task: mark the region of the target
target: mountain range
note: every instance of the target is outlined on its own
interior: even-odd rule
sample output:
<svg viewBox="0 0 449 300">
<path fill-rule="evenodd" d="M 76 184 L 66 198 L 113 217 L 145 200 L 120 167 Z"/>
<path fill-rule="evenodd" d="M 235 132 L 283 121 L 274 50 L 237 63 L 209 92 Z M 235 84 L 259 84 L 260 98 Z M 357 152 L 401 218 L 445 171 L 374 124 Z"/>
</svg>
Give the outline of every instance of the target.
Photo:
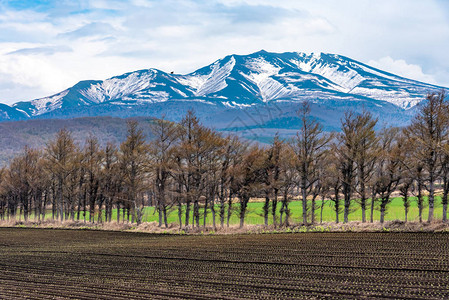
<svg viewBox="0 0 449 300">
<path fill-rule="evenodd" d="M 262 141 L 268 139 L 278 132 L 286 136 L 292 135 L 298 128 L 298 118 L 296 114 L 300 101 L 309 100 L 312 106 L 312 116 L 322 122 L 326 131 L 338 130 L 340 119 L 346 110 L 368 110 L 379 119 L 379 126 L 384 125 L 402 126 L 408 123 L 413 115 L 417 104 L 430 92 L 439 91 L 442 87 L 404 78 L 375 68 L 347 57 L 335 54 L 317 53 L 307 54 L 298 52 L 274 53 L 262 51 L 247 55 L 229 55 L 191 73 L 185 75 L 168 73 L 155 69 L 146 69 L 128 73 L 104 80 L 92 80 L 82 81 L 64 91 L 48 97 L 16 103 L 11 106 L 0 104 L 0 121 L 10 121 L 34 119 L 60 119 L 93 116 L 111 116 L 124 118 L 139 116 L 164 117 L 169 120 L 179 121 L 188 109 L 192 109 L 205 124 L 225 132 L 235 132 L 247 138 Z"/>
</svg>

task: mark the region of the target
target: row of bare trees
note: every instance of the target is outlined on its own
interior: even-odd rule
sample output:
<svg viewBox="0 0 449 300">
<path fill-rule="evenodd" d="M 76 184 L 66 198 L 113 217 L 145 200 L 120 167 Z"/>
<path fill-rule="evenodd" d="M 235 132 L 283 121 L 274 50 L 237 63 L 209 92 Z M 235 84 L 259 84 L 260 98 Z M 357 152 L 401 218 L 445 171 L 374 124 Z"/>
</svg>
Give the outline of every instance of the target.
<svg viewBox="0 0 449 300">
<path fill-rule="evenodd" d="M 416 199 L 421 223 L 426 198 L 429 209 L 428 222 L 433 220 L 437 189 L 442 196 L 443 221 L 446 221 L 449 184 L 449 107 L 445 100 L 445 91 L 430 94 L 419 106 L 411 124 L 405 128 L 379 128 L 377 120 L 367 111 L 361 113 L 347 112 L 341 121 L 341 132 L 325 133 L 320 123 L 310 116 L 310 105 L 304 101 L 299 110 L 301 124 L 296 136 L 292 140 L 285 141 L 276 136 L 270 146 L 251 145 L 234 136 L 225 136 L 202 125 L 193 112 L 189 112 L 179 124 L 160 119 L 154 121 L 150 134 L 153 138 L 147 143 L 146 135 L 135 121 L 129 121 L 127 139 L 117 147 L 111 143 L 102 148 L 95 137 L 90 136 L 81 147 L 76 144 L 68 131 L 63 130 L 41 150 L 27 148 L 10 162 L 9 166 L 0 170 L 0 218 L 18 218 L 43 220 L 50 209 L 53 220 L 82 220 L 92 222 L 111 222 L 115 210 L 116 222 L 142 222 L 146 206 L 153 206 L 159 217 L 159 226 L 168 226 L 168 215 L 176 210 L 180 227 L 187 226 L 200 227 L 212 223 L 213 228 L 229 226 L 231 215 L 237 214 L 243 227 L 250 198 L 263 198 L 264 225 L 285 226 L 291 222 L 290 202 L 295 198 L 301 201 L 302 213 L 301 224 L 318 223 L 317 214 L 323 221 L 323 210 L 326 204 L 335 209 L 335 222 L 340 222 L 339 215 L 343 213 L 343 222 L 349 222 L 349 214 L 356 210 L 361 212 L 361 221 L 374 221 L 374 209 L 380 209 L 380 222 L 384 222 L 388 206 L 395 193 L 403 199 L 404 217 L 406 222 L 412 199 Z"/>
</svg>

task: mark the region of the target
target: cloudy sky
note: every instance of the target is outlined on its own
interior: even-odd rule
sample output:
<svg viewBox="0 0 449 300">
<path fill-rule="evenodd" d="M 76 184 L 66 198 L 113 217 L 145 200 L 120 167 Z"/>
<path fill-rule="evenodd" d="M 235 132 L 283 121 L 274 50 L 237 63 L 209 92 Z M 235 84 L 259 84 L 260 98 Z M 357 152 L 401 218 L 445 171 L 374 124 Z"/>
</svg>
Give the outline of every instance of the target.
<svg viewBox="0 0 449 300">
<path fill-rule="evenodd" d="M 449 87 L 449 1 L 443 0 L 192 0 L 179 1 L 175 0 L 16 0 L 10 1 L 0 0 L 0 102 L 10 104 L 17 101 L 43 97 L 63 90 L 83 79 L 104 79 L 130 71 L 154 67 L 169 72 L 188 73 L 230 54 L 248 54 L 262 49 L 274 52 L 298 51 L 303 52 L 324 52 L 341 54 L 391 72 L 422 81 Z"/>
</svg>

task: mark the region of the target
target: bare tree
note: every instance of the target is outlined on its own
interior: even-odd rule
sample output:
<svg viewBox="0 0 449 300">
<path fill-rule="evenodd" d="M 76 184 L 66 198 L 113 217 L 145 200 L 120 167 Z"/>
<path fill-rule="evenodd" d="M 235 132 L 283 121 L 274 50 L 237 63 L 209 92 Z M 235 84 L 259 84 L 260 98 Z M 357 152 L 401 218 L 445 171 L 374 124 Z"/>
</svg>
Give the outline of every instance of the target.
<svg viewBox="0 0 449 300">
<path fill-rule="evenodd" d="M 423 162 L 424 170 L 426 174 L 427 189 L 429 194 L 428 199 L 429 209 L 428 222 L 432 222 L 434 215 L 435 189 L 435 182 L 441 172 L 441 167 L 439 164 L 439 158 L 442 153 L 443 143 L 446 138 L 447 140 L 449 125 L 449 110 L 448 105 L 445 100 L 446 95 L 443 89 L 441 92 L 429 94 L 424 101 L 419 104 L 417 113 L 412 121 L 411 125 L 406 128 L 405 133 L 408 138 L 412 141 L 416 148 L 415 155 L 417 159 Z"/>
<path fill-rule="evenodd" d="M 377 168 L 376 169 L 376 190 L 380 197 L 380 223 L 384 223 L 384 220 L 387 206 L 391 201 L 391 195 L 396 189 L 401 178 L 401 154 L 401 146 L 398 142 L 397 136 L 400 131 L 396 128 L 387 128 L 382 131 L 380 137 L 380 149 L 381 153 Z"/>
<path fill-rule="evenodd" d="M 197 135 L 200 126 L 198 118 L 195 115 L 193 111 L 188 111 L 185 117 L 180 121 L 180 131 L 179 135 L 180 139 L 180 143 L 177 148 L 176 157 L 177 166 L 176 167 L 177 177 L 178 183 L 182 186 L 184 194 L 185 210 L 185 226 L 189 226 L 191 205 L 193 198 L 197 198 L 198 194 L 197 189 L 200 182 L 198 177 L 198 173 L 194 174 L 195 172 L 194 166 L 195 160 L 194 146 L 195 140 L 195 135 Z M 199 201 L 197 199 L 193 201 Z"/>
<path fill-rule="evenodd" d="M 282 195 L 281 200 L 280 214 L 279 221 L 280 226 L 289 226 L 290 211 L 289 204 L 291 200 L 293 188 L 295 187 L 297 181 L 296 164 L 296 156 L 293 150 L 293 147 L 286 145 L 281 148 L 280 155 L 279 164 L 280 172 L 279 181 L 279 185 L 280 191 Z"/>
<path fill-rule="evenodd" d="M 253 146 L 248 152 L 245 156 L 243 162 L 238 168 L 234 169 L 236 172 L 235 176 L 238 178 L 238 188 L 237 193 L 239 198 L 240 206 L 239 216 L 240 218 L 240 228 L 243 227 L 248 205 L 250 198 L 255 195 L 257 191 L 260 191 L 263 184 L 264 161 L 263 156 L 263 149 Z"/>
<path fill-rule="evenodd" d="M 133 223 L 135 219 L 137 224 L 141 224 L 145 205 L 143 193 L 146 187 L 145 182 L 147 174 L 146 170 L 148 163 L 148 156 L 147 158 L 148 149 L 142 129 L 138 128 L 138 124 L 137 121 L 129 121 L 127 138 L 120 146 L 119 164 L 123 180 L 123 193 L 126 203 L 129 207 L 128 210 L 132 212 L 132 217 L 131 222 Z"/>
<path fill-rule="evenodd" d="M 170 175 L 175 163 L 175 159 L 173 153 L 175 147 L 178 139 L 179 129 L 176 124 L 163 119 L 159 119 L 154 121 L 151 127 L 152 132 L 155 137 L 150 144 L 150 167 L 154 175 L 153 177 L 156 194 L 157 204 L 157 209 L 159 216 L 159 227 L 164 223 L 166 228 L 168 227 L 167 214 L 169 206 L 171 205 L 168 200 L 168 191 Z"/>
<path fill-rule="evenodd" d="M 219 154 L 221 158 L 221 166 L 219 170 L 219 187 L 218 194 L 219 204 L 218 202 L 219 210 L 220 225 L 223 229 L 226 213 L 226 201 L 231 193 L 232 165 L 232 164 L 237 158 L 240 154 L 239 149 L 241 148 L 241 144 L 237 137 L 227 137 L 225 141 L 225 145 L 222 150 Z M 232 195 L 231 200 L 232 202 Z"/>
<path fill-rule="evenodd" d="M 11 191 L 17 200 L 15 207 L 20 204 L 20 208 L 23 212 L 24 220 L 27 221 L 32 211 L 32 199 L 36 200 L 38 188 L 35 184 L 39 184 L 38 178 L 39 174 L 38 166 L 40 153 L 36 150 L 25 147 L 24 152 L 20 155 L 14 158 L 11 162 L 7 179 L 10 191 Z M 12 211 L 14 216 L 16 211 L 16 207 Z"/>
<path fill-rule="evenodd" d="M 67 204 L 66 202 L 65 191 L 67 184 L 67 179 L 73 170 L 73 164 L 74 154 L 77 148 L 70 133 L 65 128 L 64 130 L 59 131 L 54 141 L 51 141 L 47 146 L 45 150 L 46 155 L 48 171 L 56 181 L 57 190 L 55 190 L 55 195 L 57 195 L 57 202 L 53 202 L 57 209 L 56 211 L 62 222 L 64 219 L 64 209 Z"/>
<path fill-rule="evenodd" d="M 406 223 L 408 220 L 408 216 L 409 210 L 411 206 L 411 202 L 410 196 L 414 191 L 415 186 L 414 183 L 415 179 L 414 174 L 416 162 L 415 163 L 413 154 L 414 150 L 414 146 L 411 142 L 404 134 L 403 129 L 398 138 L 398 142 L 401 146 L 402 155 L 401 158 L 401 166 L 402 172 L 401 177 L 401 181 L 398 187 L 398 190 L 402 198 L 404 210 L 404 219 Z M 422 205 L 420 205 L 420 211 L 422 211 Z"/>
<path fill-rule="evenodd" d="M 441 163 L 441 175 L 443 191 L 442 199 L 443 213 L 442 220 L 443 222 L 447 222 L 447 208 L 448 204 L 449 186 L 449 143 L 445 142 L 442 146 L 442 151 L 441 160 L 440 165 Z"/>
<path fill-rule="evenodd" d="M 98 141 L 94 136 L 90 136 L 86 141 L 83 154 L 84 158 L 86 175 L 86 182 L 87 196 L 89 204 L 89 222 L 94 222 L 95 211 L 95 207 L 100 196 L 100 174 L 102 163 L 103 158 L 100 149 Z"/>
<path fill-rule="evenodd" d="M 223 164 L 223 153 L 226 152 L 227 144 L 228 140 L 223 138 L 217 132 L 210 131 L 209 135 L 204 137 L 206 140 L 205 148 L 206 147 L 205 155 L 206 171 L 206 186 L 205 201 L 203 221 L 203 226 L 206 227 L 207 221 L 208 209 L 210 209 L 212 216 L 212 225 L 214 230 L 216 230 L 216 216 L 215 201 L 218 196 L 219 198 L 220 180 L 220 176 L 222 176 Z"/>
<path fill-rule="evenodd" d="M 376 161 L 378 157 L 378 139 L 376 135 L 375 128 L 377 122 L 368 111 L 364 111 L 357 118 L 355 137 L 356 154 L 355 158 L 356 170 L 357 174 L 356 179 L 356 191 L 360 198 L 360 205 L 362 212 L 362 222 L 366 222 L 366 209 L 369 190 L 368 185 L 372 176 L 373 176 Z"/>
<path fill-rule="evenodd" d="M 274 228 L 277 226 L 277 219 L 276 214 L 277 216 L 278 199 L 281 182 L 280 176 L 282 171 L 281 167 L 281 163 L 283 148 L 285 148 L 285 144 L 281 141 L 278 134 L 276 134 L 271 148 L 272 154 L 272 159 L 273 167 L 271 179 L 271 185 L 273 192 L 272 206 L 271 207 Z"/>
<path fill-rule="evenodd" d="M 299 112 L 301 120 L 301 128 L 295 138 L 294 147 L 293 148 L 297 157 L 297 171 L 299 175 L 299 182 L 302 198 L 302 206 L 303 224 L 307 224 L 307 213 L 308 209 L 307 202 L 307 197 L 311 194 L 311 189 L 318 179 L 316 168 L 318 163 L 324 154 L 327 146 L 331 138 L 323 133 L 322 126 L 314 119 L 310 115 L 311 110 L 309 102 L 303 102 Z"/>
<path fill-rule="evenodd" d="M 105 198 L 105 221 L 112 222 L 112 214 L 114 201 L 117 200 L 120 184 L 120 170 L 117 162 L 118 156 L 118 151 L 116 147 L 112 144 L 108 143 L 105 147 L 102 154 L 103 160 L 103 166 L 100 173 L 100 181 L 102 189 L 102 193 Z M 120 208 L 117 202 L 117 215 L 118 221 L 120 216 Z"/>
<path fill-rule="evenodd" d="M 350 211 L 351 200 L 353 195 L 356 175 L 356 162 L 357 156 L 356 133 L 358 125 L 358 117 L 352 112 L 347 112 L 341 122 L 342 122 L 341 133 L 337 136 L 339 143 L 334 145 L 333 151 L 337 153 L 338 163 L 338 168 L 341 174 L 342 190 L 344 198 L 344 223 L 347 223 Z"/>
<path fill-rule="evenodd" d="M 328 193 L 330 201 L 333 203 L 333 207 L 335 214 L 335 222 L 338 223 L 340 222 L 339 216 L 343 210 L 343 207 L 341 206 L 342 178 L 342 173 L 340 168 L 342 159 L 340 151 L 331 151 L 327 153 L 325 159 L 326 165 L 325 173 L 327 174 L 324 185 L 327 185 L 329 190 Z M 333 149 L 337 149 L 338 145 L 334 144 L 332 146 Z"/>
</svg>

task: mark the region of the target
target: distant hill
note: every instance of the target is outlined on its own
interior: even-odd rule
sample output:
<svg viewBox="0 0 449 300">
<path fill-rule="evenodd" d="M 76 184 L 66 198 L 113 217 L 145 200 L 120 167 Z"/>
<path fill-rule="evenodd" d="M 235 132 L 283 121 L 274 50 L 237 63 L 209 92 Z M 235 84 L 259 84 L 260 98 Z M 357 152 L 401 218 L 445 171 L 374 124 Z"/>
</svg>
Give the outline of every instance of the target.
<svg viewBox="0 0 449 300">
<path fill-rule="evenodd" d="M 97 138 L 103 147 L 109 142 L 119 145 L 126 137 L 127 126 L 126 124 L 128 120 L 116 117 L 83 117 L 85 118 L 65 119 L 43 119 L 0 123 L 0 166 L 4 165 L 13 157 L 22 151 L 25 146 L 41 149 L 52 139 L 53 139 L 58 131 L 65 128 L 71 132 L 74 139 L 78 144 L 82 146 L 87 137 L 91 134 Z M 150 125 L 154 119 L 149 117 L 134 118 L 138 122 L 149 140 L 152 137 L 150 127 Z"/>
</svg>

